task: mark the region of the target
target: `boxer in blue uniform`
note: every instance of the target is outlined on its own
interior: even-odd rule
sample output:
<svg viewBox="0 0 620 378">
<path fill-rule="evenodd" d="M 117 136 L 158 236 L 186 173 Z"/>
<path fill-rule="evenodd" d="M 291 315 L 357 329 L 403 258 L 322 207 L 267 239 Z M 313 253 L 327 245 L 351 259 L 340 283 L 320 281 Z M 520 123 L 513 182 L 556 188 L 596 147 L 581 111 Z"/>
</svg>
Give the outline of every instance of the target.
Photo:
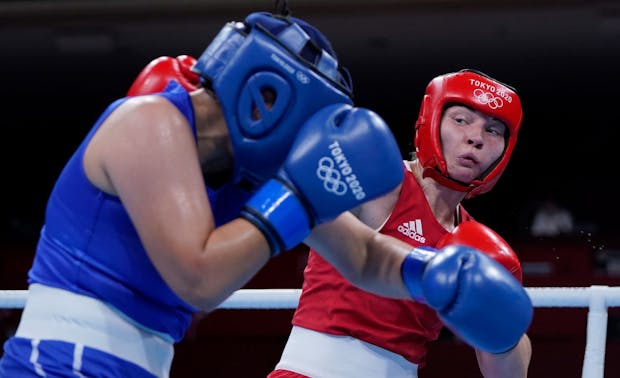
<svg viewBox="0 0 620 378">
<path fill-rule="evenodd" d="M 406 288 L 424 272 L 428 261 L 421 259 L 414 269 L 407 268 L 416 257 L 407 244 L 379 235 L 346 211 L 383 194 L 399 184 L 403 176 L 400 152 L 385 122 L 371 110 L 352 107 L 350 80 L 342 72 L 330 43 L 317 29 L 295 17 L 253 12 L 242 22 L 227 23 L 191 68 L 202 83 L 194 92 L 174 81 L 160 93 L 122 98 L 108 107 L 65 166 L 50 195 L 35 259 L 29 274 L 29 295 L 16 335 L 6 342 L 0 366 L 0 377 L 168 377 L 173 354 L 173 344 L 182 338 L 195 312 L 212 310 L 247 281 L 272 257 L 304 241 L 317 250 L 355 284 L 378 294 L 406 298 L 426 296 L 425 292 L 410 293 Z M 497 287 L 477 288 L 496 298 L 512 297 L 497 309 L 497 319 L 516 313 L 521 306 L 532 308 L 526 293 L 511 274 L 468 247 L 451 247 L 447 259 L 459 252 L 478 255 L 474 269 L 491 272 L 483 283 L 502 282 Z M 493 317 L 486 316 L 487 325 L 470 325 L 469 317 L 476 317 L 477 305 L 457 304 L 451 312 L 477 335 L 493 332 Z M 489 348 L 510 348 L 530 322 L 526 310 L 512 332 Z M 439 259 L 429 269 L 443 269 Z M 476 336 L 466 341 L 476 343 Z"/>
</svg>

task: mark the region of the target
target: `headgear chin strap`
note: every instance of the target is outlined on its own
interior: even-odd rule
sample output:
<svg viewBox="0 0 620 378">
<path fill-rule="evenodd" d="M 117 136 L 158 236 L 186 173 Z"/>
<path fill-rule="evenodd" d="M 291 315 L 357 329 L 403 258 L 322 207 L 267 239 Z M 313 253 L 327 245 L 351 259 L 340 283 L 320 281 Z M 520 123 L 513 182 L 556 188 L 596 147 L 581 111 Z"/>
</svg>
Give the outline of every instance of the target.
<svg viewBox="0 0 620 378">
<path fill-rule="evenodd" d="M 452 189 L 468 193 L 466 199 L 491 190 L 505 169 L 509 161 L 517 140 L 518 133 L 523 117 L 520 99 L 514 89 L 482 73 L 471 70 L 461 70 L 461 71 L 438 76 L 428 84 L 417 121 L 415 125 L 415 139 L 416 155 L 424 170 L 424 176 L 431 177 L 440 183 Z M 440 134 L 440 128 L 442 116 L 447 104 L 453 103 L 462 104 L 503 122 L 507 127 L 506 145 L 502 155 L 481 177 L 468 183 L 457 181 L 449 177 L 442 149 Z"/>
<path fill-rule="evenodd" d="M 316 28 L 297 18 L 272 15 L 268 13 L 251 13 L 243 23 L 233 22 L 226 24 L 198 60 L 192 70 L 200 75 L 202 84 L 213 89 L 222 107 L 229 131 L 234 154 L 234 165 L 233 178 L 236 182 L 246 180 L 255 185 L 259 185 L 275 174 L 285 159 L 299 129 L 310 116 L 325 106 L 338 103 L 352 104 L 352 87 L 349 77 L 342 75 L 334 52 L 328 40 Z M 265 93 L 271 98 L 266 102 Z"/>
</svg>

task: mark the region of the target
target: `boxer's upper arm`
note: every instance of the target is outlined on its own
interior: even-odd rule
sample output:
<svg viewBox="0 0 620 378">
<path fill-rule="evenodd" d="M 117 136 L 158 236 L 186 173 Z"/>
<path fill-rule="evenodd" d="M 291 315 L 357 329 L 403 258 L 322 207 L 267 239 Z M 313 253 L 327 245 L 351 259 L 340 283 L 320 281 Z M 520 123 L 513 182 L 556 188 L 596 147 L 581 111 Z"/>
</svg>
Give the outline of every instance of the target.
<svg viewBox="0 0 620 378">
<path fill-rule="evenodd" d="M 214 228 L 213 218 L 206 194 L 195 143 L 190 127 L 181 113 L 167 100 L 158 96 L 147 96 L 129 100 L 110 115 L 91 142 L 96 144 L 97 160 L 108 180 L 110 190 L 119 197 L 130 217 L 150 258 L 167 282 L 173 286 L 177 280 L 190 280 L 196 273 L 196 260 L 206 244 L 206 240 Z"/>
</svg>

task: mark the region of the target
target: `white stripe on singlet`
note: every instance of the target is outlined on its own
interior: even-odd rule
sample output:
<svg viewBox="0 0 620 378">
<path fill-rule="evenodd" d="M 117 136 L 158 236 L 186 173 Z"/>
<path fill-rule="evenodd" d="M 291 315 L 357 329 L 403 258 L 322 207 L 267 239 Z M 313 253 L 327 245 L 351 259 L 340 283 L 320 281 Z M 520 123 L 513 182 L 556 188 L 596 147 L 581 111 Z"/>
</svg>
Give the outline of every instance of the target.
<svg viewBox="0 0 620 378">
<path fill-rule="evenodd" d="M 32 339 L 32 352 L 30 360 L 34 365 L 36 372 L 45 375 L 38 362 L 38 340 L 58 340 L 75 344 L 73 366 L 75 371 L 80 372 L 82 361 L 81 352 L 85 346 L 102 351 L 138 365 L 158 377 L 168 377 L 174 352 L 173 344 L 156 333 L 130 322 L 116 310 L 96 299 L 67 291 L 38 284 L 32 284 L 29 288 L 27 301 L 15 336 Z"/>
<path fill-rule="evenodd" d="M 354 377 L 359 378 L 417 378 L 417 365 L 410 362 L 400 355 L 379 347 L 351 337 L 332 335 L 294 326 L 276 369 L 288 370 L 314 378 Z"/>
</svg>

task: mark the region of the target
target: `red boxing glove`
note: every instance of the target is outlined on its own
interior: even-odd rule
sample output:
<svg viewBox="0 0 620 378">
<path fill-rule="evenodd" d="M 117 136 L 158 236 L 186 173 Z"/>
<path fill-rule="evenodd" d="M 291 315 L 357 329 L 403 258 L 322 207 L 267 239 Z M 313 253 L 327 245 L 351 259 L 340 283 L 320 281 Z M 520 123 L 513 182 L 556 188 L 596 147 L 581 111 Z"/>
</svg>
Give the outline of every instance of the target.
<svg viewBox="0 0 620 378">
<path fill-rule="evenodd" d="M 127 93 L 127 96 L 135 96 L 155 93 L 163 91 L 170 81 L 174 80 L 181 84 L 186 90 L 191 91 L 198 89 L 200 86 L 199 76 L 190 70 L 197 60 L 189 55 L 181 55 L 175 58 L 167 56 L 163 56 L 155 59 L 148 64 L 140 73 Z"/>
<path fill-rule="evenodd" d="M 439 249 L 448 245 L 464 245 L 479 250 L 495 260 L 505 267 L 517 280 L 522 283 L 522 270 L 518 257 L 506 241 L 491 229 L 484 225 L 475 221 L 471 220 L 462 223 L 455 228 L 453 232 L 446 235 L 439 241 L 435 248 Z"/>
</svg>

